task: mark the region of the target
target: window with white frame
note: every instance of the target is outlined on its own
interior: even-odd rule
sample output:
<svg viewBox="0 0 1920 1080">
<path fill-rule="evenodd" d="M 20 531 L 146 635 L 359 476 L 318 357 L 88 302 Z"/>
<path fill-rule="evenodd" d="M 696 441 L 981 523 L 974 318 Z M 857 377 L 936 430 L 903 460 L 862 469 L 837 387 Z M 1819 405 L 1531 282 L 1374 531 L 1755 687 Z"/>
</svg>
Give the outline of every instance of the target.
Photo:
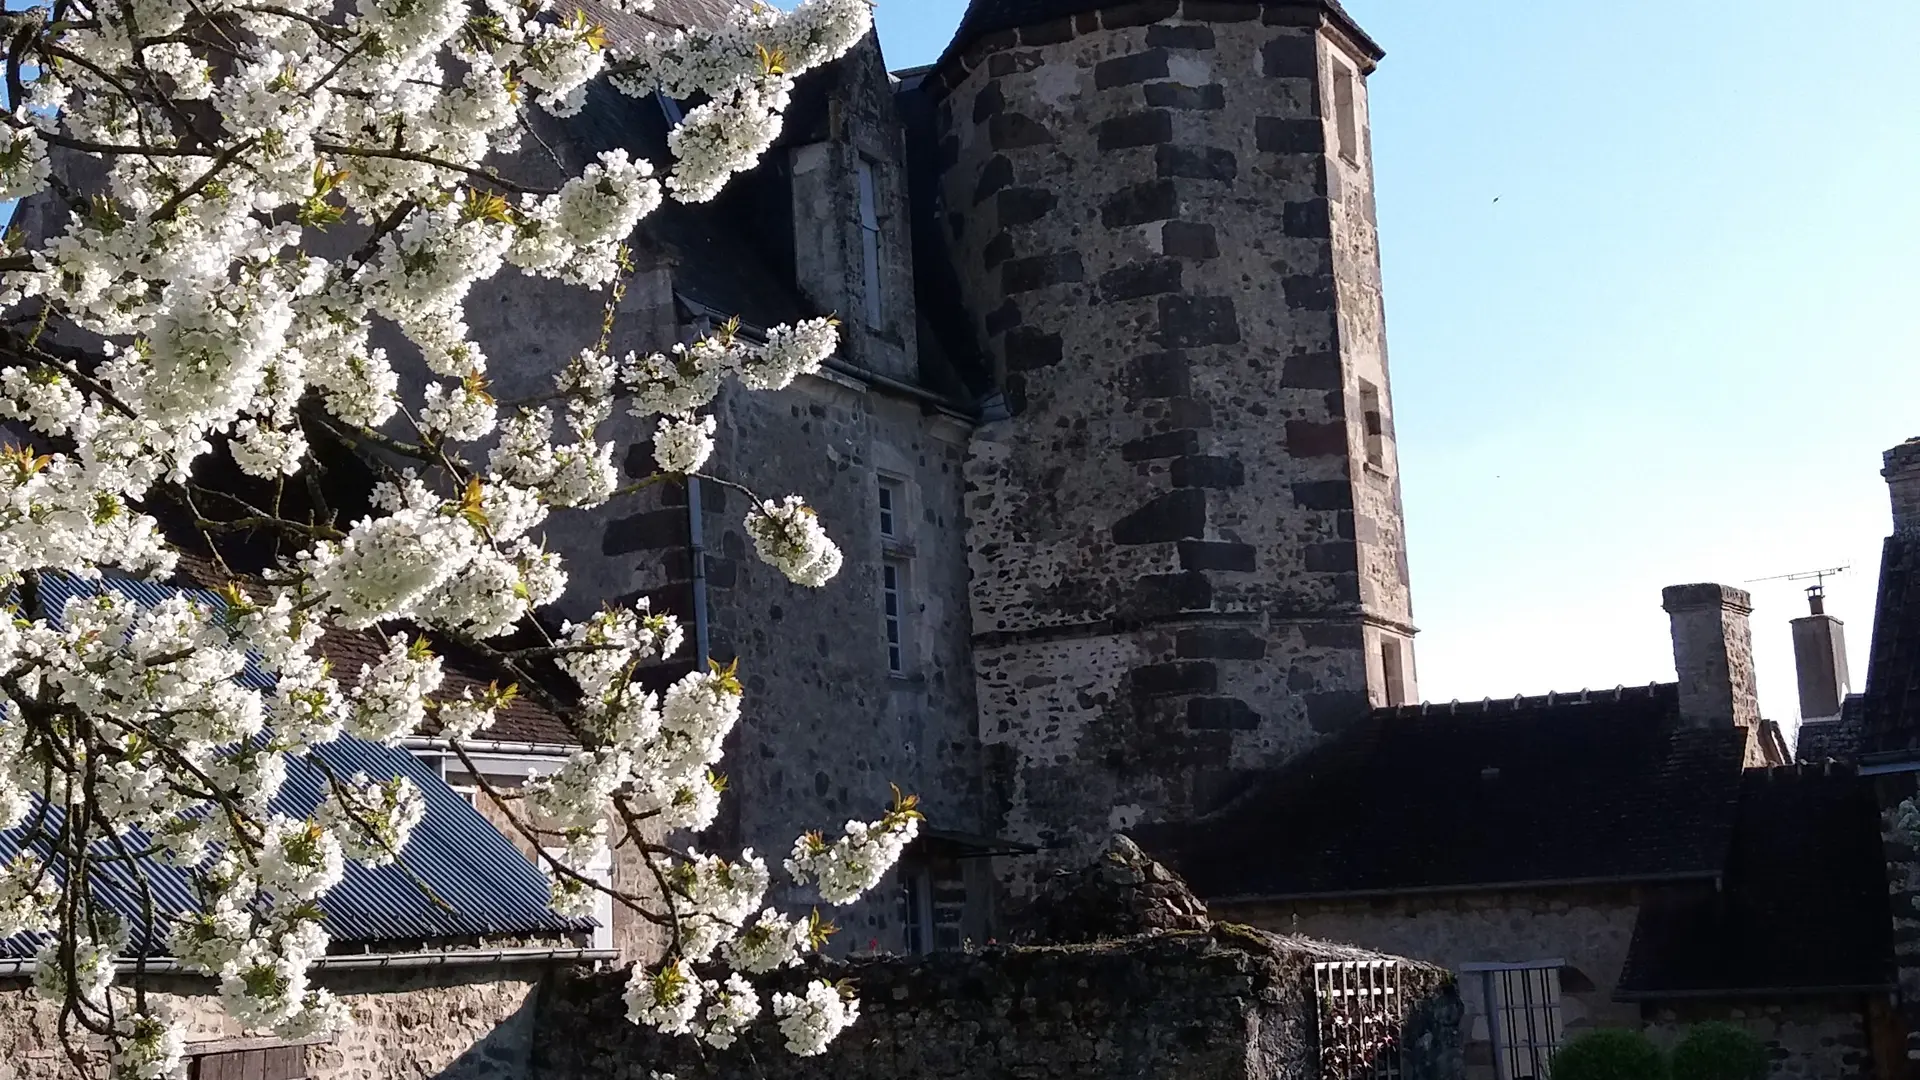
<svg viewBox="0 0 1920 1080">
<path fill-rule="evenodd" d="M 902 485 L 894 479 L 883 476 L 878 479 L 878 517 L 877 522 L 880 536 L 885 540 L 901 540 L 903 531 L 900 516 L 903 509 L 903 494 Z"/>
<path fill-rule="evenodd" d="M 881 474 L 877 478 L 877 511 L 876 524 L 883 556 L 881 567 L 881 596 L 888 674 L 895 676 L 908 675 L 911 549 L 909 545 L 907 491 L 906 483 L 895 477 Z"/>
<path fill-rule="evenodd" d="M 878 204 L 877 168 L 871 161 L 861 156 L 857 161 L 858 211 L 862 245 L 864 310 L 867 326 L 878 329 L 884 326 L 885 312 L 882 293 L 881 254 L 881 239 Z"/>
<path fill-rule="evenodd" d="M 906 674 L 906 631 L 907 567 L 904 559 L 888 558 L 882 564 L 882 594 L 886 641 L 888 672 L 893 675 Z"/>
<path fill-rule="evenodd" d="M 1560 974 L 1561 960 L 1526 963 L 1468 965 L 1468 973 L 1478 978 L 1488 1021 L 1489 1040 L 1493 1045 L 1497 1080 L 1547 1080 L 1562 1037 Z"/>
<path fill-rule="evenodd" d="M 601 950 L 614 948 L 613 927 L 613 898 L 605 889 L 612 887 L 612 854 L 604 847 L 588 865 L 580 870 L 581 875 L 603 887 L 595 891 L 591 915 L 597 924 L 592 935 L 591 948 Z M 566 848 L 542 848 L 548 858 L 556 859 L 565 858 Z"/>
</svg>

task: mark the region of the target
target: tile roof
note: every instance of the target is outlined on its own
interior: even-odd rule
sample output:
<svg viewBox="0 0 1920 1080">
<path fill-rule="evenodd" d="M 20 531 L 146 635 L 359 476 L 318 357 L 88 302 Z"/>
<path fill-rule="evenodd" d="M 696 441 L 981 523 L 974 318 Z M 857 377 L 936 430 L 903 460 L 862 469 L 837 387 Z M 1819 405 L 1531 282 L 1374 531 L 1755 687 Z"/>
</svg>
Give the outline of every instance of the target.
<svg viewBox="0 0 1920 1080">
<path fill-rule="evenodd" d="M 1864 738 L 1863 753 L 1920 750 L 1920 532 L 1907 531 L 1888 536 L 1884 546 L 1865 696 Z"/>
<path fill-rule="evenodd" d="M 549 909 L 547 878 L 473 807 L 446 786 L 435 771 L 405 751 L 344 737 L 316 750 L 316 755 L 341 776 L 363 771 L 376 778 L 407 775 L 425 795 L 426 812 L 399 864 L 373 869 L 349 862 L 344 880 L 321 903 L 329 930 L 339 945 L 362 946 L 393 942 L 450 941 L 488 937 L 548 937 L 586 930 L 592 923 L 562 918 Z M 284 787 L 270 805 L 274 811 L 304 818 L 322 799 L 328 782 L 319 767 L 293 756 Z M 197 907 L 187 875 L 159 861 L 141 861 L 158 910 L 171 915 Z M 106 864 L 99 887 L 120 914 L 136 923 L 142 907 L 134 877 Z M 219 603 L 212 593 L 141 581 L 114 580 L 108 585 L 146 605 L 183 591 L 208 604 Z M 97 594 L 101 584 L 48 575 L 41 588 L 56 611 L 72 596 Z M 32 957 L 39 943 L 29 934 L 0 940 L 0 958 Z M 11 859 L 21 849 L 23 830 L 0 833 L 0 863 Z M 270 677 L 252 665 L 240 677 L 241 683 L 263 689 L 271 685 Z"/>
<path fill-rule="evenodd" d="M 479 737 L 488 741 L 550 745 L 577 745 L 577 741 L 562 719 L 527 695 L 521 695 L 497 713 L 496 723 Z M 331 664 L 336 677 L 350 684 L 356 682 L 362 667 L 376 663 L 386 653 L 386 646 L 379 634 L 371 630 L 348 630 L 335 627 L 327 631 L 320 643 L 321 652 Z M 439 641 L 434 648 L 442 656 L 445 675 L 441 697 L 458 697 L 468 688 L 479 690 L 498 679 L 481 660 Z M 205 556 L 182 554 L 172 585 L 207 594 L 228 580 Z M 115 579 L 116 585 L 138 587 L 144 583 Z M 438 729 L 431 720 L 421 734 L 433 735 Z"/>
<path fill-rule="evenodd" d="M 1529 883 L 1711 877 L 1723 866 L 1737 798 L 1745 738 L 1736 730 L 1680 729 L 1674 683 L 1605 692 L 1382 710 L 1273 773 L 1237 802 L 1195 825 L 1142 828 L 1134 835 L 1149 852 L 1173 865 L 1208 900 L 1470 888 Z"/>
<path fill-rule="evenodd" d="M 1805 765 L 1748 771 L 1742 781 L 1738 815 L 1722 888 L 1648 902 L 1639 917 L 1617 994 L 1626 1000 L 1772 991 L 1853 990 L 1891 986 L 1891 928 L 1877 808 L 1870 783 L 1850 767 Z"/>
<path fill-rule="evenodd" d="M 1176 8 L 1175 0 L 1045 0 L 972 0 L 954 37 L 943 54 L 942 61 L 962 51 L 979 38 L 991 33 L 1040 24 L 1088 12 L 1120 8 L 1149 10 L 1162 6 L 1170 16 Z M 1347 13 L 1337 0 L 1265 0 L 1260 6 L 1270 8 L 1318 8 L 1323 10 L 1355 38 L 1355 43 L 1378 59 L 1384 53 Z"/>
</svg>

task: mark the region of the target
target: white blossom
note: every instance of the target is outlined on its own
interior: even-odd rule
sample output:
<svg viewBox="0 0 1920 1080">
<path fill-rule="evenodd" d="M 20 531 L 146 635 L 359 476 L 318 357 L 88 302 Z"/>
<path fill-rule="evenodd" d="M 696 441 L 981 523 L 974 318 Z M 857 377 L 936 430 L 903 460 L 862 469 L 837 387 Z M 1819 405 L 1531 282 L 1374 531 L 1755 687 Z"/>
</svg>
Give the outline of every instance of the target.
<svg viewBox="0 0 1920 1080">
<path fill-rule="evenodd" d="M 715 419 L 712 415 L 699 417 L 662 417 L 655 435 L 655 460 L 663 472 L 680 474 L 696 472 L 703 466 L 714 450 Z"/>
<path fill-rule="evenodd" d="M 425 811 L 425 794 L 404 777 L 334 776 L 319 807 L 283 805 L 290 761 L 345 734 L 393 746 L 432 720 L 453 740 L 487 731 L 515 688 L 441 694 L 446 672 L 427 640 L 501 640 L 563 594 L 568 568 L 541 538 L 550 514 L 615 499 L 628 449 L 607 438 L 619 397 L 655 426 L 657 464 L 672 474 L 701 470 L 715 453 L 714 400 L 731 379 L 745 392 L 777 389 L 823 365 L 838 343 L 830 318 L 764 329 L 764 341 L 734 324 L 658 353 L 610 354 L 631 236 L 664 199 L 707 200 L 774 145 L 795 79 L 845 54 L 873 26 L 867 0 L 806 0 L 791 11 L 746 4 L 717 23 L 615 40 L 583 14 L 535 3 L 386 0 L 199 8 L 172 0 L 140 0 L 75 19 L 21 23 L 10 124 L 0 125 L 0 201 L 39 196 L 53 182 L 48 143 L 62 146 L 62 210 L 0 276 L 0 311 L 15 329 L 0 360 L 0 413 L 26 441 L 0 449 L 0 582 L 17 602 L 0 635 L 0 828 L 17 828 L 42 801 L 86 826 L 56 855 L 22 855 L 0 870 L 0 935 L 43 932 L 35 990 L 64 1005 L 116 1003 L 106 1048 L 114 1076 L 146 1080 L 182 1072 L 183 1026 L 160 1008 L 121 1006 L 114 962 L 129 938 L 75 869 L 139 834 L 192 884 L 196 908 L 167 913 L 163 946 L 188 970 L 215 977 L 228 1024 L 293 1039 L 331 1034 L 350 1020 L 345 1004 L 309 982 L 328 937 L 313 912 L 355 861 L 378 866 L 401 853 Z M 528 808 L 565 837 L 550 876 L 557 910 L 587 912 L 597 893 L 574 874 L 609 852 L 611 804 L 665 829 L 704 829 L 719 812 L 721 747 L 740 717 L 742 689 L 732 670 L 696 671 L 661 692 L 640 685 L 640 672 L 685 644 L 678 622 L 639 603 L 566 626 L 549 657 L 576 686 L 559 695 L 582 749 L 526 795 Z M 752 851 L 730 859 L 689 851 L 670 859 L 680 952 L 629 986 L 632 1019 L 727 1047 L 763 1010 L 748 976 L 776 969 L 817 945 L 825 930 L 764 909 L 770 870 Z M 476 290 L 504 269 L 607 292 L 607 324 L 554 325 L 566 364 L 549 407 L 503 405 L 487 390 L 488 355 L 467 322 Z M 668 135 L 668 161 L 608 151 L 543 193 L 506 179 L 528 105 L 571 116 L 603 75 L 616 91 L 698 102 Z M 112 587 L 49 611 L 47 575 L 94 582 L 110 571 L 165 578 L 178 561 L 150 507 L 188 495 L 184 521 L 271 553 L 272 566 L 221 591 L 142 604 Z M 842 557 L 803 502 L 756 504 L 747 526 L 759 554 L 801 584 L 824 585 Z M 797 848 L 788 869 L 838 896 L 867 883 L 905 829 L 891 816 L 854 843 Z M 854 1019 L 855 1006 L 810 991 L 774 1008 L 790 1043 L 815 1048 Z M 333 630 L 380 636 L 387 651 L 358 670 L 332 671 L 320 643 Z M 351 457 L 377 478 L 370 501 L 335 480 L 335 457 Z M 398 372 L 423 366 L 434 378 L 403 387 Z"/>
<path fill-rule="evenodd" d="M 642 964 L 633 968 L 625 994 L 628 1016 L 633 1022 L 647 1025 L 668 1034 L 680 1034 L 693 1031 L 702 998 L 702 984 L 684 960 L 671 960 L 650 973 Z"/>
<path fill-rule="evenodd" d="M 704 1025 L 699 1035 L 704 1041 L 718 1049 L 726 1049 L 736 1042 L 740 1032 L 760 1015 L 761 1002 L 753 986 L 737 973 L 729 976 L 724 984 L 708 983 L 705 989 L 708 1003 Z"/>
<path fill-rule="evenodd" d="M 747 516 L 745 525 L 760 558 L 780 571 L 794 583 L 815 588 L 823 586 L 837 574 L 843 560 L 842 552 L 827 535 L 815 512 L 797 496 L 790 496 L 783 501 L 765 501 Z"/>
<path fill-rule="evenodd" d="M 810 981 L 803 996 L 781 993 L 774 994 L 772 1008 L 787 1049 L 798 1056 L 816 1056 L 824 1052 L 828 1044 L 857 1019 L 859 1014 L 858 1001 L 849 993 L 823 980 Z"/>
<path fill-rule="evenodd" d="M 185 1027 L 162 1006 L 147 1012 L 135 1014 L 128 1023 L 129 1035 L 115 1046 L 111 1055 L 111 1068 L 114 1080 L 168 1080 L 185 1075 L 184 1059 L 186 1047 Z"/>
</svg>

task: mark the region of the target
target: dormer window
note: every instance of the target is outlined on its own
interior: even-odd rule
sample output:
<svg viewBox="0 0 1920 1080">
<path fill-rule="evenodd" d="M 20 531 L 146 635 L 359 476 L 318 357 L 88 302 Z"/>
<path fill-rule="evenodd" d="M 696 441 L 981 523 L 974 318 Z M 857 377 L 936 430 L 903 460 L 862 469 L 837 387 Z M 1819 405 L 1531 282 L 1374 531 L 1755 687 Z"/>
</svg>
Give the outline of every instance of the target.
<svg viewBox="0 0 1920 1080">
<path fill-rule="evenodd" d="M 862 244 L 864 313 L 867 326 L 876 329 L 883 329 L 885 315 L 881 279 L 881 239 L 878 204 L 877 166 L 865 157 L 860 157 L 856 164 L 857 179 L 858 217 Z"/>
</svg>

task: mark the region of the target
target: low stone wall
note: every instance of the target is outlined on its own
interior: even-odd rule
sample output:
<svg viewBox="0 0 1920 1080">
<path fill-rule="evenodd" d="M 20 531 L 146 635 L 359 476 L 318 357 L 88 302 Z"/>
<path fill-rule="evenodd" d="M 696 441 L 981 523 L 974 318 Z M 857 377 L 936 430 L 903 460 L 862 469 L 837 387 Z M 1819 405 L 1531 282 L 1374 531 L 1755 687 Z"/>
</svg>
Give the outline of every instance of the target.
<svg viewBox="0 0 1920 1080">
<path fill-rule="evenodd" d="M 1772 1063 L 1769 1075 L 1772 1080 L 1848 1080 L 1873 1076 L 1873 1064 L 1864 999 L 1840 996 L 1779 1003 L 1757 1002 L 1741 1005 L 1705 1002 L 1657 1006 L 1646 1021 L 1646 1033 L 1661 1045 L 1671 1047 L 1694 1024 L 1709 1021 L 1729 1022 L 1750 1032 L 1767 1046 Z"/>
<path fill-rule="evenodd" d="M 729 1051 L 696 1053 L 685 1040 L 663 1040 L 626 1022 L 621 1001 L 622 978 L 614 973 L 556 979 L 541 1000 L 534 1074 L 539 1080 L 647 1080 L 656 1069 L 692 1080 L 749 1074 L 769 1080 L 971 1080 L 984 1077 L 1105 1080 L 1120 1076 L 1186 1077 L 1195 1080 L 1316 1080 L 1321 1077 L 1312 972 L 1315 962 L 1383 958 L 1371 953 L 1238 927 L 1216 926 L 1092 944 L 1002 947 L 913 958 L 875 958 L 827 964 L 797 977 L 851 978 L 860 992 L 863 1012 L 857 1024 L 820 1057 L 802 1060 L 785 1053 L 770 1025 L 761 1025 Z M 1458 1076 L 1458 1001 L 1450 975 L 1426 965 L 1405 964 L 1402 981 L 1406 1013 L 1404 1078 L 1438 1080 Z"/>
<path fill-rule="evenodd" d="M 342 997 L 351 1008 L 354 1024 L 334 1042 L 305 1047 L 302 1053 L 312 1080 L 386 1080 L 401 1076 L 440 1080 L 521 1080 L 528 1076 L 537 1001 L 548 967 L 535 965 L 478 965 L 469 967 L 409 970 L 322 971 L 316 981 Z M 0 1075 L 8 1080 L 72 1080 L 76 1073 L 60 1043 L 57 1007 L 39 998 L 26 978 L 0 978 L 0 1046 L 5 1048 Z M 189 1022 L 189 1041 L 200 1049 L 244 1037 L 221 1014 L 211 981 L 186 976 L 149 979 L 151 994 L 173 1005 Z"/>
</svg>

